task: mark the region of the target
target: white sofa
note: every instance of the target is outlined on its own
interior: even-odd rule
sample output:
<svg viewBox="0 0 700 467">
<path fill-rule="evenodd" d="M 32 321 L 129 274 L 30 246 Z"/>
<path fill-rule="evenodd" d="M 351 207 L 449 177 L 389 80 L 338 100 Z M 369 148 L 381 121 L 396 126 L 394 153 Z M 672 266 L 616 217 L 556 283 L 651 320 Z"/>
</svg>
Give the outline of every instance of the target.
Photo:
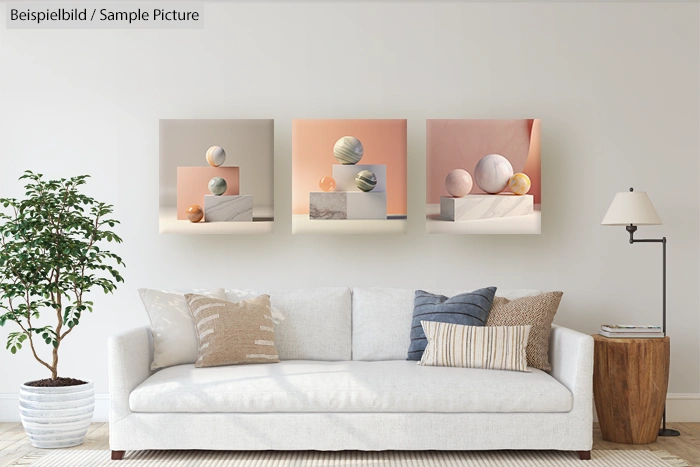
<svg viewBox="0 0 700 467">
<path fill-rule="evenodd" d="M 224 450 L 565 450 L 578 451 L 582 459 L 589 457 L 592 444 L 592 388 L 593 346 L 592 337 L 554 325 L 550 341 L 551 374 L 533 368 L 531 373 L 472 369 L 423 367 L 405 359 L 409 343 L 414 289 L 362 288 L 321 288 L 290 290 L 227 291 L 227 298 L 235 301 L 270 292 L 274 316 L 281 317 L 275 328 L 281 363 L 195 369 L 192 363 L 151 372 L 153 347 L 150 327 L 141 327 L 109 338 L 110 412 L 110 443 L 114 459 L 120 459 L 127 450 L 178 449 Z M 497 294 L 511 299 L 539 293 L 527 290 L 498 290 Z M 466 290 L 430 290 L 450 296 Z"/>
</svg>

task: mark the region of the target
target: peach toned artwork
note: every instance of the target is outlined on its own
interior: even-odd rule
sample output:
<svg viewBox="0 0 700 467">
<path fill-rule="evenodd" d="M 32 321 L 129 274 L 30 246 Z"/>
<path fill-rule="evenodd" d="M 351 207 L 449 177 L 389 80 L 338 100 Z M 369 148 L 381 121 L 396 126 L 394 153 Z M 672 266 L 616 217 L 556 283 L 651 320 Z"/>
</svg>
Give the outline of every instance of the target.
<svg viewBox="0 0 700 467">
<path fill-rule="evenodd" d="M 455 119 L 435 119 L 426 121 L 426 220 L 428 233 L 506 234 L 537 234 L 541 232 L 541 146 L 540 135 L 541 121 L 537 119 L 505 119 L 499 120 Z M 468 193 L 456 197 L 451 187 L 454 183 L 448 176 L 456 170 L 467 171 L 474 181 Z"/>
<path fill-rule="evenodd" d="M 292 126 L 292 204 L 294 233 L 404 233 L 407 210 L 407 120 L 376 120 L 354 119 L 350 120 L 294 120 Z M 326 183 L 319 189 L 319 180 L 334 180 L 333 187 Z"/>
<path fill-rule="evenodd" d="M 269 119 L 174 119 L 159 121 L 159 233 L 190 234 L 270 234 L 274 232 L 274 121 Z"/>
</svg>

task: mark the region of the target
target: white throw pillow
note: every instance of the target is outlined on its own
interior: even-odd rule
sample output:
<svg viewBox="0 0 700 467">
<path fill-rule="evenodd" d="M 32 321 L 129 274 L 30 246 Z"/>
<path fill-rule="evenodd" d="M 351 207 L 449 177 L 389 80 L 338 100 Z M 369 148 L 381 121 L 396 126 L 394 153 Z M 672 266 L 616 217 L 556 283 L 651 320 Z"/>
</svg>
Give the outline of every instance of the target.
<svg viewBox="0 0 700 467">
<path fill-rule="evenodd" d="M 216 289 L 196 289 L 185 291 L 162 291 L 150 289 L 142 289 L 138 290 L 151 322 L 154 347 L 154 357 L 150 369 L 155 370 L 177 365 L 196 363 L 198 356 L 198 342 L 193 319 L 184 296 L 185 293 L 193 293 L 219 299 L 225 299 L 224 289 L 218 288 Z"/>
</svg>

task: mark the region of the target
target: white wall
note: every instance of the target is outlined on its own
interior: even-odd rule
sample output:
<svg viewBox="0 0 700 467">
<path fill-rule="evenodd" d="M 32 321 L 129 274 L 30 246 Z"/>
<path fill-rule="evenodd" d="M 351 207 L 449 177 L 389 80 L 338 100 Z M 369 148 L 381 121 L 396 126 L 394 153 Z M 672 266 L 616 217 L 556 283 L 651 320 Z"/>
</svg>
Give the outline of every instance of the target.
<svg viewBox="0 0 700 467">
<path fill-rule="evenodd" d="M 591 334 L 604 322 L 658 323 L 660 314 L 660 248 L 656 245 L 628 245 L 625 229 L 599 226 L 614 193 L 632 187 L 649 192 L 665 225 L 640 229 L 640 235 L 669 237 L 669 333 L 672 338 L 671 392 L 694 398 L 700 391 L 700 254 L 699 7 L 697 3 L 377 3 L 232 3 L 208 4 L 205 30 L 79 31 L 0 30 L 0 196 L 22 194 L 16 179 L 26 167 L 54 177 L 88 173 L 94 176 L 89 193 L 115 205 L 125 243 L 118 250 L 127 261 L 126 282 L 114 296 L 95 295 L 96 310 L 65 343 L 60 373 L 95 380 L 97 393 L 107 394 L 106 336 L 147 322 L 135 291 L 137 287 L 258 286 L 281 287 L 314 286 L 476 287 L 490 285 L 566 291 L 556 322 Z M 427 236 L 424 232 L 425 118 L 543 118 L 543 234 L 538 236 Z M 291 118 L 409 118 L 409 234 L 401 236 L 291 236 Z M 158 120 L 162 118 L 275 118 L 275 235 L 255 237 L 162 236 L 158 234 Z M 26 350 L 14 357 L 0 351 L 0 420 L 16 417 L 14 395 L 20 382 L 46 376 Z M 377 260 L 368 270 L 366 254 Z M 690 417 L 682 409 L 677 418 Z"/>
</svg>

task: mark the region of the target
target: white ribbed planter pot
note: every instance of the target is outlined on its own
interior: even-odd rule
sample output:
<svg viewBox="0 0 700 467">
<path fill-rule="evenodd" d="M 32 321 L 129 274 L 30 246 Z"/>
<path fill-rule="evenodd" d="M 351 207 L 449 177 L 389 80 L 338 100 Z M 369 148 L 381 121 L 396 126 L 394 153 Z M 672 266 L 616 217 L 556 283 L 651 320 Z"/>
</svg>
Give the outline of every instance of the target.
<svg viewBox="0 0 700 467">
<path fill-rule="evenodd" d="M 82 385 L 59 387 L 33 387 L 25 385 L 20 385 L 20 417 L 25 430 L 33 446 L 39 448 L 62 448 L 78 445 L 82 443 L 92 419 L 95 405 L 93 381 Z"/>
</svg>

